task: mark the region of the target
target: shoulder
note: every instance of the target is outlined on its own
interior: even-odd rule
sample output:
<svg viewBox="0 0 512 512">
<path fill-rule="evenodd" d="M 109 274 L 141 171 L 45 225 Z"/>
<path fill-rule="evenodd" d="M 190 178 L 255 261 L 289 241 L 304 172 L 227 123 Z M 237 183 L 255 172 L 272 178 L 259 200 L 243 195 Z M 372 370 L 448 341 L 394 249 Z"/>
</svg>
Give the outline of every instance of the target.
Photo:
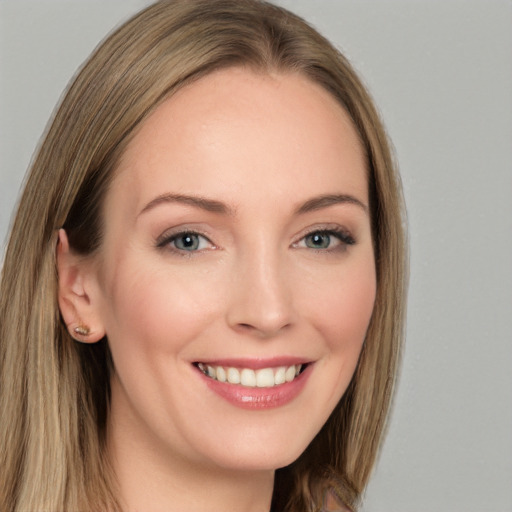
<svg viewBox="0 0 512 512">
<path fill-rule="evenodd" d="M 340 502 L 338 498 L 331 492 L 327 492 L 323 506 L 322 512 L 353 512 L 353 510 Z"/>
</svg>

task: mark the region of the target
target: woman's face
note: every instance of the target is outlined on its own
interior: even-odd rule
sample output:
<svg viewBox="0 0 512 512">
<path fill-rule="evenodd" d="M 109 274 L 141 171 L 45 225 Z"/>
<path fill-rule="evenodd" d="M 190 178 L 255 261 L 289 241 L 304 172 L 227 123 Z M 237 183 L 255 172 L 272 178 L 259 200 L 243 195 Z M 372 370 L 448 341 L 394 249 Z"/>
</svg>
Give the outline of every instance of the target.
<svg viewBox="0 0 512 512">
<path fill-rule="evenodd" d="M 156 109 L 141 126 L 124 153 L 104 205 L 104 238 L 95 271 L 96 288 L 90 299 L 97 309 L 98 325 L 108 336 L 115 369 L 112 379 L 111 435 L 113 444 L 141 447 L 152 458 L 241 470 L 274 469 L 288 464 L 298 457 L 321 428 L 347 388 L 356 366 L 374 304 L 376 283 L 369 214 L 366 169 L 362 148 L 348 115 L 324 89 L 297 74 L 264 75 L 241 69 L 218 71 L 182 89 Z"/>
</svg>

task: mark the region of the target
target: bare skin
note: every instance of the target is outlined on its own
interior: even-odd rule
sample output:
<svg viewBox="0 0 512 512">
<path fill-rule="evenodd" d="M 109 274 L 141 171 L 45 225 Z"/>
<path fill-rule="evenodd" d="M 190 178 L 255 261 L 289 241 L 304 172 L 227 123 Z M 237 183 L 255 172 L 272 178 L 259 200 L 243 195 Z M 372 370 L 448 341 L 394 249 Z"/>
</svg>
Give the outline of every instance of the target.
<svg viewBox="0 0 512 512">
<path fill-rule="evenodd" d="M 299 75 L 264 75 L 236 68 L 214 73 L 185 88 L 159 106 L 140 128 L 124 153 L 104 205 L 105 229 L 103 245 L 95 259 L 83 261 L 70 253 L 64 231 L 59 234 L 60 308 L 68 326 L 82 321 L 92 328 L 87 341 L 93 342 L 107 334 L 115 366 L 109 427 L 109 446 L 126 512 L 186 512 L 219 511 L 260 512 L 269 511 L 275 470 L 297 459 L 320 429 L 346 389 L 353 375 L 373 308 L 376 284 L 364 156 L 356 133 L 346 113 L 326 91 Z M 286 384 L 291 398 L 278 397 L 273 405 L 248 408 L 234 397 L 229 383 L 214 382 L 197 363 L 213 366 L 218 375 L 229 365 L 252 371 L 288 366 L 297 362 L 301 373 Z M 247 392 L 239 385 L 244 398 L 271 397 L 273 388 Z"/>
</svg>

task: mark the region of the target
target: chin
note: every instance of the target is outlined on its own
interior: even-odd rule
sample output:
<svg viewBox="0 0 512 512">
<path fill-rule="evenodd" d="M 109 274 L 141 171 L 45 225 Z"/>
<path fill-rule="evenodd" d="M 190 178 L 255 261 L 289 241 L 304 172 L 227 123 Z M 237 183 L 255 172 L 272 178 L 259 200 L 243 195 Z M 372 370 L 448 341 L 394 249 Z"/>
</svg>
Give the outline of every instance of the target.
<svg viewBox="0 0 512 512">
<path fill-rule="evenodd" d="M 210 446 L 205 448 L 204 452 L 210 451 L 210 459 L 216 465 L 223 468 L 241 471 L 272 471 L 289 465 L 300 457 L 317 433 L 317 429 L 312 429 L 311 425 L 304 431 L 296 426 L 282 425 L 276 430 L 274 422 L 273 428 L 248 428 L 241 430 L 237 433 L 233 433 L 227 438 L 213 443 L 209 441 Z"/>
</svg>

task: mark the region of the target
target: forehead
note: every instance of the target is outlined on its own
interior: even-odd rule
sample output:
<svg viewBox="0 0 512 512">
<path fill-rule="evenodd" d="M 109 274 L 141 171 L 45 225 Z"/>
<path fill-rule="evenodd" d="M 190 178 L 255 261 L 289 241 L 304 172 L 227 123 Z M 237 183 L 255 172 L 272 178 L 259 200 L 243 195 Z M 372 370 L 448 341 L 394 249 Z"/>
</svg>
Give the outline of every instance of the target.
<svg viewBox="0 0 512 512">
<path fill-rule="evenodd" d="M 213 196 L 233 204 L 262 201 L 261 194 L 280 200 L 331 192 L 358 194 L 367 203 L 367 183 L 364 153 L 357 133 L 349 116 L 333 96 L 319 85 L 298 74 L 264 74 L 241 68 L 231 68 L 213 73 L 182 89 L 161 104 L 141 125 L 127 147 L 118 165 L 111 190 L 125 205 L 128 201 L 139 210 L 154 197 L 167 192 Z"/>
</svg>

